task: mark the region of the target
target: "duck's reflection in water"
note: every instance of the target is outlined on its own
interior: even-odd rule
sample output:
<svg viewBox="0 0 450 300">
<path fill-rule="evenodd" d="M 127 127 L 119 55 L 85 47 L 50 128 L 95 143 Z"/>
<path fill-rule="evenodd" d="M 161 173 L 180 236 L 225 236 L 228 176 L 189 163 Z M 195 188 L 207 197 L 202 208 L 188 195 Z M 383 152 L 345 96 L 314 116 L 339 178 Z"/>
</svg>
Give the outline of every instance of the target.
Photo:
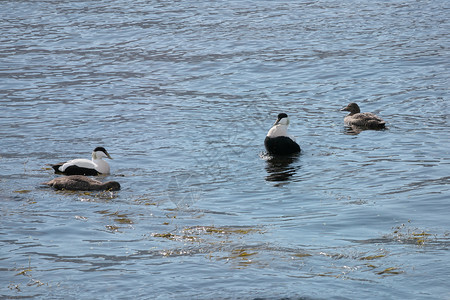
<svg viewBox="0 0 450 300">
<path fill-rule="evenodd" d="M 344 134 L 351 135 L 357 135 L 363 131 L 364 129 L 357 126 L 352 125 L 350 126 L 345 126 L 344 129 Z"/>
<path fill-rule="evenodd" d="M 366 130 L 370 130 L 383 131 L 387 130 L 389 128 L 375 129 L 371 129 L 358 126 L 352 125 L 346 125 L 344 128 L 344 134 L 351 135 L 357 135 L 362 132 Z"/>
<path fill-rule="evenodd" d="M 298 159 L 298 156 L 281 156 L 279 157 L 271 157 L 266 160 L 267 164 L 266 166 L 266 170 L 268 174 L 265 179 L 272 182 L 286 182 L 290 180 L 290 179 L 296 172 L 297 167 L 290 165 Z"/>
</svg>

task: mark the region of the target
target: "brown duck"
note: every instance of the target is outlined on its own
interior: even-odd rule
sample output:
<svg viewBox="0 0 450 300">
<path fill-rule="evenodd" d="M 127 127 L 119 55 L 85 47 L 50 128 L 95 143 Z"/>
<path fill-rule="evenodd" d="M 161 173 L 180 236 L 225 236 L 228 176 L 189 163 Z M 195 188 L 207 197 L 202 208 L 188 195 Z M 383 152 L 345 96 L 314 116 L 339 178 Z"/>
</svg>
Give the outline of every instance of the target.
<svg viewBox="0 0 450 300">
<path fill-rule="evenodd" d="M 380 129 L 385 128 L 385 121 L 379 117 L 372 113 L 361 113 L 359 106 L 355 103 L 350 103 L 345 107 L 340 110 L 343 111 L 348 111 L 350 112 L 344 119 L 345 124 L 348 126 L 355 126 L 359 127 L 363 129 Z"/>
<path fill-rule="evenodd" d="M 115 191 L 120 190 L 120 184 L 115 181 L 101 182 L 82 175 L 72 175 L 68 176 L 58 177 L 50 181 L 43 183 L 43 184 L 54 188 L 58 190 L 80 190 L 87 191 L 102 190 L 106 190 Z"/>
</svg>

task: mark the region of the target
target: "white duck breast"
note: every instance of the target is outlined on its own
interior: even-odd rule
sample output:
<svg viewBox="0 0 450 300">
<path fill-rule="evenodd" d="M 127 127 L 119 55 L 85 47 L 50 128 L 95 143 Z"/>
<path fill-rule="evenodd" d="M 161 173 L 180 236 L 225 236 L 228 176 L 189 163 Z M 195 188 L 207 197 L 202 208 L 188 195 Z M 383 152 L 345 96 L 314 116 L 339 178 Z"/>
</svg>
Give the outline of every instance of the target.
<svg viewBox="0 0 450 300">
<path fill-rule="evenodd" d="M 264 141 L 265 147 L 268 153 L 272 155 L 289 155 L 299 153 L 301 149 L 294 139 L 294 138 L 288 135 L 287 130 L 289 123 L 289 119 L 286 113 L 279 113 L 277 120 L 273 126 L 269 131 Z"/>
<path fill-rule="evenodd" d="M 110 174 L 110 169 L 109 164 L 102 159 L 106 157 L 112 159 L 106 149 L 102 147 L 98 147 L 93 150 L 92 156 L 92 160 L 84 159 L 76 159 L 68 161 L 67 162 L 53 165 L 52 166 L 56 173 L 68 175 L 89 175 L 93 176 L 101 174 Z"/>
</svg>

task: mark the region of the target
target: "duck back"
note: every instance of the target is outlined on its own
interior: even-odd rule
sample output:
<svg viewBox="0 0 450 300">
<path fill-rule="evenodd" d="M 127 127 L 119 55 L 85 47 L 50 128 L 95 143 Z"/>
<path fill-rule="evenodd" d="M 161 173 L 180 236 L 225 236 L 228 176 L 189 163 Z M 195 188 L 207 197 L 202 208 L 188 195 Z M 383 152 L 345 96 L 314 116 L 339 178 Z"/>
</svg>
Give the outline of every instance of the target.
<svg viewBox="0 0 450 300">
<path fill-rule="evenodd" d="M 267 136 L 266 137 L 264 142 L 265 146 L 265 147 L 269 154 L 280 155 L 289 155 L 297 153 L 299 153 L 301 150 L 299 145 L 289 137 L 285 136 L 280 136 L 272 138 Z"/>
<path fill-rule="evenodd" d="M 371 129 L 380 129 L 385 128 L 385 121 L 380 118 L 377 116 L 371 113 L 356 113 L 356 114 L 345 116 L 344 121 L 347 125 L 352 126 L 357 126 L 366 128 Z"/>
<path fill-rule="evenodd" d="M 82 190 L 86 191 L 103 190 L 120 190 L 120 184 L 114 181 L 110 181 L 103 183 L 97 180 L 92 179 L 88 177 L 80 175 L 73 175 L 69 176 L 65 176 L 56 178 L 48 182 L 43 183 L 58 190 Z"/>
</svg>

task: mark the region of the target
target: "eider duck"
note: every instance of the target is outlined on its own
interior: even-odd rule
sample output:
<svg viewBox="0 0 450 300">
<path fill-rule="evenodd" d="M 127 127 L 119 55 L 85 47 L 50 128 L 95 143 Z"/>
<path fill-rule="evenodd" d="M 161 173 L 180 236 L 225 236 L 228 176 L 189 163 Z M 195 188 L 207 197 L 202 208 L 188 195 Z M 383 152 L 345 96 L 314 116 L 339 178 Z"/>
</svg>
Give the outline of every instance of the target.
<svg viewBox="0 0 450 300">
<path fill-rule="evenodd" d="M 301 150 L 300 146 L 295 142 L 294 138 L 288 135 L 287 130 L 289 123 L 289 119 L 286 113 L 279 113 L 277 120 L 269 131 L 265 139 L 264 144 L 266 149 L 269 154 L 274 155 L 290 155 L 295 154 L 300 152 Z"/>
<path fill-rule="evenodd" d="M 102 147 L 96 147 L 92 153 L 92 160 L 84 159 L 76 159 L 72 160 L 62 163 L 51 165 L 57 174 L 72 175 L 81 175 L 94 176 L 102 174 L 110 174 L 110 169 L 109 164 L 102 159 L 106 157 L 112 159 L 106 149 Z"/>
<path fill-rule="evenodd" d="M 115 191 L 120 190 L 120 184 L 115 181 L 101 182 L 82 175 L 73 175 L 69 176 L 65 176 L 56 178 L 48 182 L 42 183 L 58 190 L 74 190 L 89 191 L 100 190 Z"/>
<path fill-rule="evenodd" d="M 385 124 L 386 122 L 374 114 L 372 113 L 360 113 L 360 107 L 355 103 L 350 103 L 345 107 L 340 110 L 343 111 L 348 111 L 350 112 L 344 119 L 345 124 L 348 126 L 355 126 L 359 127 L 363 129 L 380 129 L 385 128 Z"/>
</svg>

